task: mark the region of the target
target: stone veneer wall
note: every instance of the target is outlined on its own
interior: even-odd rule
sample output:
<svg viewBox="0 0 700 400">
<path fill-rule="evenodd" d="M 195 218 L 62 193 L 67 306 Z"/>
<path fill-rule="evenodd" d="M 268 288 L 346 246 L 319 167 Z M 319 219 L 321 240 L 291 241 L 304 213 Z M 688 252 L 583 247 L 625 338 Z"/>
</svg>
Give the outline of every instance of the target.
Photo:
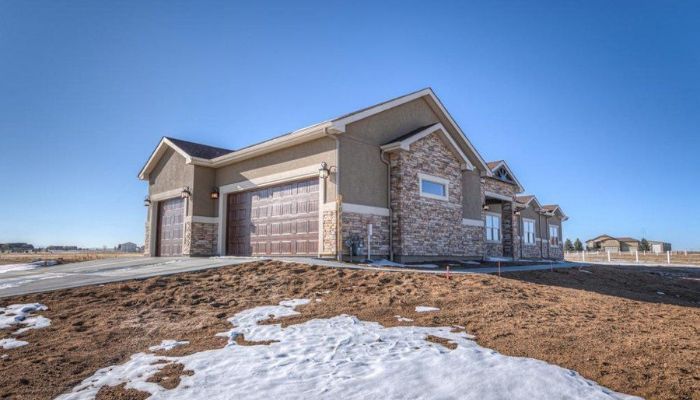
<svg viewBox="0 0 700 400">
<path fill-rule="evenodd" d="M 540 241 L 536 240 L 534 244 L 530 245 L 531 244 L 522 244 L 522 258 L 543 258 L 541 250 L 542 250 L 541 243 Z"/>
<path fill-rule="evenodd" d="M 149 256 L 151 255 L 150 250 L 151 252 L 150 245 L 151 232 L 150 225 L 151 227 L 150 219 L 147 219 L 145 225 L 145 235 L 144 250 L 144 254 L 145 256 Z"/>
<path fill-rule="evenodd" d="M 321 255 L 327 257 L 336 255 L 337 226 L 337 212 L 334 210 L 327 210 L 322 212 L 322 225 L 323 229 L 321 251 Z"/>
<path fill-rule="evenodd" d="M 564 258 L 563 249 L 564 248 L 560 245 L 556 246 L 547 244 L 549 247 L 549 254 L 548 258 L 560 260 Z"/>
<path fill-rule="evenodd" d="M 432 134 L 412 144 L 409 151 L 402 151 L 390 154 L 391 175 L 392 207 L 395 215 L 392 228 L 394 237 L 394 254 L 397 259 L 414 256 L 424 257 L 455 256 L 464 257 L 483 256 L 483 227 L 462 226 L 462 172 L 460 168 L 460 162 L 437 134 Z M 433 199 L 420 196 L 418 173 L 431 175 L 448 180 L 448 200 Z"/>
<path fill-rule="evenodd" d="M 185 222 L 185 242 L 183 248 L 183 253 L 192 256 L 211 256 L 216 255 L 217 251 L 218 235 L 218 223 L 191 222 Z M 186 248 L 188 251 L 184 252 Z"/>
<path fill-rule="evenodd" d="M 389 216 L 383 216 L 342 211 L 342 218 L 343 255 L 350 255 L 350 249 L 345 246 L 345 240 L 349 238 L 353 235 L 358 235 L 364 245 L 360 255 L 367 256 L 367 229 L 369 224 L 372 224 L 371 251 L 371 256 L 373 259 L 380 258 L 388 258 L 389 252 Z"/>
</svg>

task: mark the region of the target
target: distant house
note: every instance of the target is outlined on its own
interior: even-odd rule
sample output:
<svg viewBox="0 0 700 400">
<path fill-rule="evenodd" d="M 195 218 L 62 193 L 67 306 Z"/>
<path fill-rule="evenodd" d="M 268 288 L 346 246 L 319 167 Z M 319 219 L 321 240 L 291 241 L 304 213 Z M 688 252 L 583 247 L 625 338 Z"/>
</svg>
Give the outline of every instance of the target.
<svg viewBox="0 0 700 400">
<path fill-rule="evenodd" d="M 615 237 L 605 234 L 586 241 L 586 245 L 589 250 L 600 250 L 608 252 L 632 252 L 636 250 L 641 250 L 641 240 L 629 237 Z M 671 244 L 669 243 L 657 241 L 648 241 L 652 251 L 658 253 L 671 250 Z"/>
<path fill-rule="evenodd" d="M 131 242 L 125 242 L 127 243 L 122 243 L 116 246 L 116 251 L 123 252 L 131 253 L 134 252 L 139 252 L 140 247 L 136 244 Z"/>
<path fill-rule="evenodd" d="M 26 243 L 0 243 L 0 252 L 23 253 L 27 253 L 32 252 L 35 250 L 33 245 Z"/>
</svg>

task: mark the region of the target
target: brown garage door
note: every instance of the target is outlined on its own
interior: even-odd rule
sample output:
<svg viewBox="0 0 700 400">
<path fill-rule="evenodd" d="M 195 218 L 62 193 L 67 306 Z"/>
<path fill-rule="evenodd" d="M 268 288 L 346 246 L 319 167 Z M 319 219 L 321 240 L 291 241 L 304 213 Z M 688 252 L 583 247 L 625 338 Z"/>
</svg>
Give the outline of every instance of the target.
<svg viewBox="0 0 700 400">
<path fill-rule="evenodd" d="M 163 256 L 178 256 L 182 255 L 183 232 L 184 208 L 184 200 L 181 198 L 176 198 L 159 202 L 158 237 L 158 255 Z"/>
<path fill-rule="evenodd" d="M 228 198 L 227 241 L 227 254 L 260 256 L 269 255 L 315 255 L 318 251 L 318 179 L 311 179 L 245 192 L 230 194 Z"/>
</svg>

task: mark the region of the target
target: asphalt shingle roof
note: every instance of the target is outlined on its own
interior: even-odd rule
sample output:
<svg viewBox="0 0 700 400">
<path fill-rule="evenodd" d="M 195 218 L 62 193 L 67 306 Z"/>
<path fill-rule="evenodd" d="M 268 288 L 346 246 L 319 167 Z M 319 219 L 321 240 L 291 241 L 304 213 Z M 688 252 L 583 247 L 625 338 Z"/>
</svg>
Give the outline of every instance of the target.
<svg viewBox="0 0 700 400">
<path fill-rule="evenodd" d="M 169 137 L 166 138 L 190 156 L 209 160 L 233 152 L 233 150 L 225 149 L 207 145 L 186 141 Z"/>
</svg>

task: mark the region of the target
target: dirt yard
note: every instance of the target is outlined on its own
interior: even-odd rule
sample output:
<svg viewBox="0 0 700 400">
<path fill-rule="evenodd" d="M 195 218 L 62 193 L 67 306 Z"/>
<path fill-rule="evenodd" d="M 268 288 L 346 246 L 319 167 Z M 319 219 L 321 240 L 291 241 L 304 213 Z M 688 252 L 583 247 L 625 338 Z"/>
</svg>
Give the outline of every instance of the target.
<svg viewBox="0 0 700 400">
<path fill-rule="evenodd" d="M 180 355 L 223 346 L 226 340 L 213 334 L 231 329 L 225 318 L 245 309 L 291 298 L 322 298 L 298 309 L 303 314 L 283 320 L 284 325 L 297 323 L 316 317 L 330 317 L 345 313 L 385 325 L 464 326 L 479 344 L 508 355 L 532 357 L 569 368 L 613 390 L 654 399 L 700 399 L 700 270 L 652 269 L 605 267 L 505 274 L 501 278 L 490 275 L 453 276 L 451 280 L 435 275 L 334 269 L 273 262 L 261 262 L 206 271 L 2 299 L 0 306 L 19 303 L 41 302 L 50 309 L 39 314 L 51 319 L 51 327 L 26 332 L 18 337 L 30 345 L 0 352 L 8 356 L 0 359 L 0 399 L 47 399 L 69 390 L 98 369 L 127 360 L 132 354 L 145 351 L 165 339 L 190 340 L 190 344 L 162 354 Z M 116 387 L 101 390 L 98 399 L 142 399 L 146 393 Z M 175 365 L 162 373 L 174 376 L 156 377 L 172 387 L 179 382 L 179 375 L 191 373 Z M 415 313 L 414 308 L 419 305 L 440 307 L 439 313 Z M 399 322 L 395 315 L 411 318 L 415 322 Z M 10 337 L 10 330 L 0 330 L 0 339 Z"/>
</svg>

